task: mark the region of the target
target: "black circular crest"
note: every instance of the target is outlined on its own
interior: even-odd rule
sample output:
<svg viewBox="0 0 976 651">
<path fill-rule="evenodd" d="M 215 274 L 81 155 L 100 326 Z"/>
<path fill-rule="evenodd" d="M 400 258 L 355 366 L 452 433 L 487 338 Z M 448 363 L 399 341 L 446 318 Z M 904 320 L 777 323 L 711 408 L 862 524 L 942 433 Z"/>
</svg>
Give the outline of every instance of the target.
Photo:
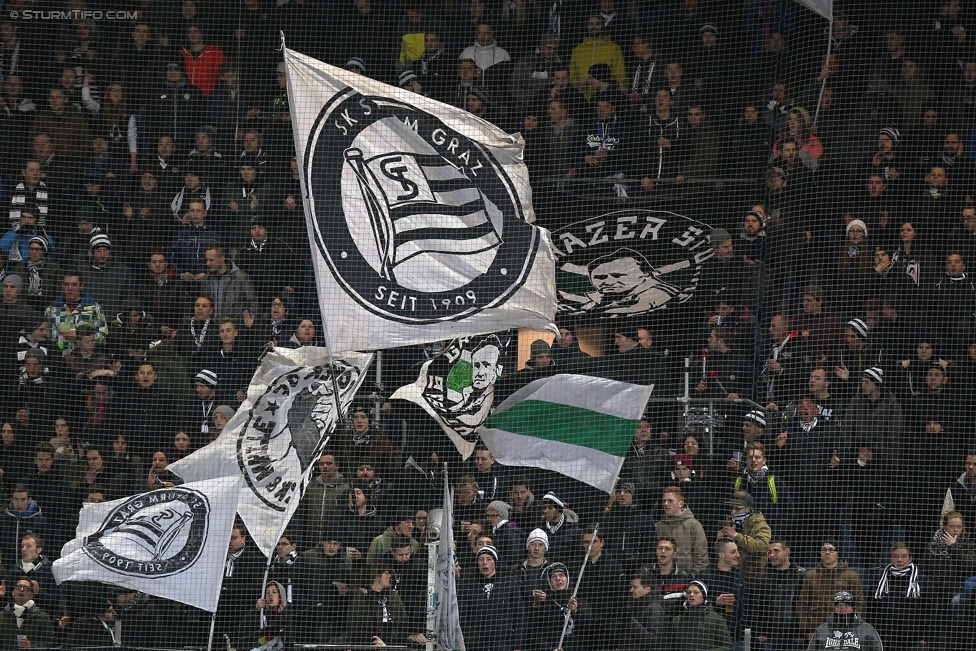
<svg viewBox="0 0 976 651">
<path fill-rule="evenodd" d="M 237 438 L 238 463 L 249 488 L 258 499 L 271 508 L 283 513 L 292 499 L 300 496 L 305 471 L 317 460 L 325 443 L 325 435 L 333 430 L 337 421 L 332 372 L 327 364 L 293 370 L 276 377 L 263 394 L 257 398 Z M 359 372 L 354 366 L 335 360 L 334 370 L 341 401 L 346 399 L 350 390 L 355 387 Z"/>
<path fill-rule="evenodd" d="M 573 223 L 552 234 L 556 263 L 556 283 L 560 313 L 582 317 L 615 318 L 638 316 L 673 308 L 692 299 L 699 287 L 703 262 L 715 254 L 707 238 L 712 228 L 702 223 L 673 212 L 630 208 L 599 215 Z"/>
<path fill-rule="evenodd" d="M 158 578 L 177 574 L 191 567 L 198 559 L 208 538 L 210 503 L 202 492 L 181 487 L 171 487 L 133 496 L 111 511 L 102 524 L 98 533 L 88 538 L 82 549 L 93 561 L 118 573 L 134 576 Z"/>
<path fill-rule="evenodd" d="M 417 107 L 385 98 L 365 96 L 346 88 L 325 105 L 312 128 L 303 165 L 315 220 L 314 242 L 342 289 L 362 307 L 383 318 L 410 324 L 427 324 L 462 319 L 507 301 L 525 283 L 540 245 L 539 231 L 526 222 L 515 185 L 489 150 L 447 125 L 441 119 Z"/>
</svg>

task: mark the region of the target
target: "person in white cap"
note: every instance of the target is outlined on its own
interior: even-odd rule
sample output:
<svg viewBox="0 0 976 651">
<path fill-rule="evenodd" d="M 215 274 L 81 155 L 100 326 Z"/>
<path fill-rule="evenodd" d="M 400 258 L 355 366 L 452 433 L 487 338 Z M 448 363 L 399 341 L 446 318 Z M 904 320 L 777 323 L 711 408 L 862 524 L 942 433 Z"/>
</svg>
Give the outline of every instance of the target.
<svg viewBox="0 0 976 651">
<path fill-rule="evenodd" d="M 520 595 L 527 603 L 532 600 L 534 591 L 543 589 L 541 579 L 543 571 L 551 564 L 546 555 L 549 548 L 549 542 L 547 534 L 539 527 L 530 532 L 525 545 L 526 553 L 525 560 L 513 567 L 511 572 L 516 578 Z"/>
</svg>

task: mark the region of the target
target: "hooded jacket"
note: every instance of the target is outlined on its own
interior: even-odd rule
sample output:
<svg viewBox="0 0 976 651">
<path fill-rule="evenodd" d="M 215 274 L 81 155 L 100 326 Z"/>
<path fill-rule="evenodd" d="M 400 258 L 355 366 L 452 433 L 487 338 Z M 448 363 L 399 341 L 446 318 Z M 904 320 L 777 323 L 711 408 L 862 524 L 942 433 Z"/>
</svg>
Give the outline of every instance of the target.
<svg viewBox="0 0 976 651">
<path fill-rule="evenodd" d="M 4 559 L 20 559 L 20 551 L 22 538 L 29 533 L 36 533 L 45 540 L 49 538 L 48 523 L 43 515 L 40 507 L 32 498 L 23 512 L 14 511 L 12 507 L 8 506 L 0 523 L 0 553 Z"/>
<path fill-rule="evenodd" d="M 694 576 L 706 568 L 709 563 L 709 542 L 700 523 L 696 520 L 690 508 L 684 508 L 677 516 L 665 516 L 655 524 L 655 533 L 658 538 L 665 537 L 672 537 L 677 543 L 677 548 L 675 560 L 679 566 L 686 569 Z"/>
<path fill-rule="evenodd" d="M 231 261 L 227 272 L 221 275 L 208 272 L 204 281 L 205 288 L 214 299 L 214 306 L 218 315 L 238 319 L 245 309 L 257 313 L 253 285 L 248 275 L 240 269 Z"/>
<path fill-rule="evenodd" d="M 668 647 L 669 651 L 732 651 L 732 641 L 726 624 L 722 617 L 715 612 L 710 604 L 706 602 L 700 607 L 686 608 L 671 621 Z"/>
<path fill-rule="evenodd" d="M 472 45 L 464 49 L 461 53 L 459 59 L 470 59 L 474 60 L 479 69 L 483 71 L 496 64 L 506 62 L 511 60 L 509 53 L 504 49 L 498 46 L 494 39 L 490 45 L 484 46 L 476 42 Z"/>
<path fill-rule="evenodd" d="M 843 648 L 856 649 L 860 651 L 883 651 L 883 644 L 875 628 L 862 620 L 859 615 L 853 613 L 848 621 L 844 621 L 841 616 L 832 613 L 828 620 L 817 628 L 808 646 L 808 651 L 814 651 L 820 649 L 837 649 L 843 644 Z"/>
</svg>

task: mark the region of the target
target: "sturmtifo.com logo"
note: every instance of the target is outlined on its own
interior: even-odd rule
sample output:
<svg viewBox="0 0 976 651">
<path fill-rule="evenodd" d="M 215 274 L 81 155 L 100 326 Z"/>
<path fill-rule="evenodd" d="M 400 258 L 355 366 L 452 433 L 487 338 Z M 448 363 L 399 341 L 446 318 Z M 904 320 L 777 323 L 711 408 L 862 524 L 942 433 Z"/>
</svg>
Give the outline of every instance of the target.
<svg viewBox="0 0 976 651">
<path fill-rule="evenodd" d="M 99 532 L 88 537 L 82 549 L 92 560 L 118 573 L 134 576 L 158 578 L 177 574 L 191 567 L 198 559 L 207 540 L 210 506 L 207 497 L 198 491 L 177 487 L 172 487 L 134 496 L 112 510 L 103 522 Z"/>
<path fill-rule="evenodd" d="M 501 306 L 524 284 L 540 244 L 538 231 L 525 221 L 517 190 L 508 175 L 489 150 L 449 126 L 438 117 L 417 107 L 389 99 L 365 96 L 346 88 L 325 104 L 312 129 L 304 160 L 315 220 L 315 242 L 343 290 L 364 308 L 384 318 L 412 324 L 426 324 L 463 319 L 488 308 Z"/>
</svg>

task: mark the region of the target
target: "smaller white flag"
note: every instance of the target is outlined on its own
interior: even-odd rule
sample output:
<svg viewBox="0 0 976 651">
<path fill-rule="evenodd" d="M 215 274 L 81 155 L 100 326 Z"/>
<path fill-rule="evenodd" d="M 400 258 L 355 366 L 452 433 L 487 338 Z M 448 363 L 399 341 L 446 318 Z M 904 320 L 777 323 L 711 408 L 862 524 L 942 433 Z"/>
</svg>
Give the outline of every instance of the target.
<svg viewBox="0 0 976 651">
<path fill-rule="evenodd" d="M 438 648 L 447 651 L 466 651 L 462 630 L 460 625 L 456 586 L 453 535 L 452 499 L 447 475 L 445 471 L 444 485 L 443 513 L 439 538 L 435 585 L 436 605 L 435 628 L 437 636 Z"/>
<path fill-rule="evenodd" d="M 152 491 L 100 504 L 86 504 L 80 514 L 76 537 L 63 546 L 61 558 L 54 562 L 52 569 L 57 584 L 66 581 L 96 581 L 127 588 L 187 604 L 214 613 L 220 593 L 224 566 L 240 493 L 241 476 L 234 476 L 191 483 Z"/>
<path fill-rule="evenodd" d="M 245 483 L 237 509 L 252 539 L 266 557 L 272 554 L 280 536 L 295 512 L 322 450 L 364 379 L 365 372 L 372 360 L 372 354 L 350 353 L 334 356 L 330 367 L 327 348 L 303 347 L 298 349 L 276 348 L 264 357 L 249 386 L 247 398 L 216 439 L 205 447 L 170 465 L 168 469 L 187 481 L 243 474 Z M 333 394 L 338 389 L 338 401 Z"/>
</svg>

